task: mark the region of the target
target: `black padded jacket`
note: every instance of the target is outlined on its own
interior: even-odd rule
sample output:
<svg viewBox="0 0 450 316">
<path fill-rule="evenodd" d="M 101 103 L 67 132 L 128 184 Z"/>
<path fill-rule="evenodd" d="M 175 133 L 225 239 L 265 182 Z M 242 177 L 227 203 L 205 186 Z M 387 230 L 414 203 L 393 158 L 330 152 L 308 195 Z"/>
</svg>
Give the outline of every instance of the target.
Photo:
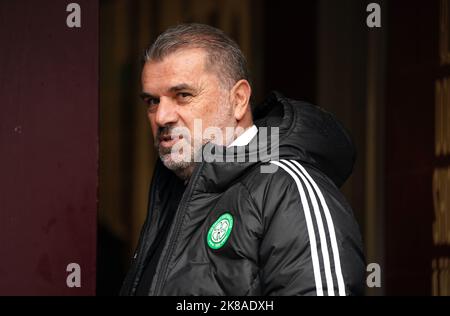
<svg viewBox="0 0 450 316">
<path fill-rule="evenodd" d="M 349 135 L 331 114 L 314 105 L 288 99 L 274 91 L 254 112 L 254 122 L 257 127 L 279 127 L 278 158 L 241 162 L 202 162 L 197 165 L 180 201 L 157 265 L 148 294 L 155 295 L 357 295 L 363 294 L 365 267 L 360 231 L 351 209 L 338 189 L 351 174 L 355 158 L 355 150 Z M 141 232 L 139 243 L 129 271 L 122 286 L 121 295 L 135 295 L 149 250 L 157 235 L 166 204 L 179 180 L 158 161 L 152 181 L 149 199 L 149 212 Z M 255 137 L 245 148 L 245 155 L 249 154 L 259 137 Z M 271 172 L 262 172 L 261 166 L 272 166 Z"/>
</svg>

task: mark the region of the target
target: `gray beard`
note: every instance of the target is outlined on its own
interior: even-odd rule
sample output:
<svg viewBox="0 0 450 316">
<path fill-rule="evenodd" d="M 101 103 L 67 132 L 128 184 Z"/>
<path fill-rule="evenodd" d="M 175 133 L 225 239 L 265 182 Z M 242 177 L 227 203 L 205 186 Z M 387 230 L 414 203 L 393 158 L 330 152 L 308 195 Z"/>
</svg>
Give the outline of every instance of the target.
<svg viewBox="0 0 450 316">
<path fill-rule="evenodd" d="M 193 159 L 190 161 L 173 161 L 170 157 L 172 148 L 160 148 L 158 140 L 156 144 L 156 149 L 158 150 L 159 156 L 164 165 L 170 170 L 174 172 L 178 177 L 186 182 L 189 180 L 197 163 L 194 161 L 201 161 L 198 159 L 194 159 L 194 157 L 199 157 L 202 153 L 202 147 L 198 148 L 194 148 L 192 144 L 192 138 L 190 141 L 191 158 Z M 217 119 L 209 125 L 213 126 L 224 126 L 224 122 L 231 122 L 233 117 L 232 108 L 229 104 L 225 104 L 219 108 L 222 110 L 217 114 Z M 204 145 L 209 142 L 214 142 L 214 140 L 208 139 L 202 139 L 201 143 Z M 231 126 L 233 124 L 227 124 Z"/>
<path fill-rule="evenodd" d="M 190 161 L 175 161 L 171 160 L 170 155 L 171 155 L 172 147 L 168 148 L 159 147 L 159 144 L 157 149 L 158 149 L 159 156 L 164 165 L 170 170 L 174 172 L 176 176 L 183 180 L 186 183 L 190 178 L 196 165 L 195 158 Z M 194 148 L 190 147 L 193 153 L 192 158 L 195 155 L 201 154 L 201 146 L 195 153 Z"/>
</svg>

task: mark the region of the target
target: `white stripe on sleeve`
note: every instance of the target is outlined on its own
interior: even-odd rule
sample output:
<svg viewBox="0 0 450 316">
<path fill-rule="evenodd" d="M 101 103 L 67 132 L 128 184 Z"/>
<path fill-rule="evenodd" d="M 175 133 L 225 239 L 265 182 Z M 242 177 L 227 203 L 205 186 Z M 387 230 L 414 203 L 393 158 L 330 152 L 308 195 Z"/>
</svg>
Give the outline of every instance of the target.
<svg viewBox="0 0 450 316">
<path fill-rule="evenodd" d="M 307 229 L 310 243 L 312 263 L 315 282 L 316 286 L 316 290 L 317 296 L 323 296 L 323 290 L 322 281 L 317 250 L 317 246 L 313 223 L 312 221 L 311 214 L 306 196 L 304 190 L 300 181 L 298 177 L 289 167 L 282 163 L 278 161 L 271 161 L 271 163 L 276 165 L 284 169 L 294 180 L 297 186 L 300 195 L 307 226 Z"/>
<path fill-rule="evenodd" d="M 317 201 L 316 197 L 308 181 L 293 163 L 285 160 L 280 160 L 287 165 L 299 175 L 306 187 L 311 201 L 312 203 L 315 216 L 319 233 L 320 241 L 321 248 L 325 271 L 325 275 L 327 284 L 327 292 L 329 296 L 335 296 L 334 290 L 333 279 L 332 275 L 329 255 L 328 250 L 328 246 L 321 214 Z"/>
<path fill-rule="evenodd" d="M 343 278 L 339 252 L 333 220 L 327 204 L 321 191 L 315 182 L 303 166 L 298 162 L 294 160 L 291 160 L 303 173 L 312 185 L 318 196 L 321 204 L 324 211 L 331 242 L 333 254 L 334 262 L 337 278 L 339 293 L 340 296 L 346 296 L 344 279 Z"/>
</svg>

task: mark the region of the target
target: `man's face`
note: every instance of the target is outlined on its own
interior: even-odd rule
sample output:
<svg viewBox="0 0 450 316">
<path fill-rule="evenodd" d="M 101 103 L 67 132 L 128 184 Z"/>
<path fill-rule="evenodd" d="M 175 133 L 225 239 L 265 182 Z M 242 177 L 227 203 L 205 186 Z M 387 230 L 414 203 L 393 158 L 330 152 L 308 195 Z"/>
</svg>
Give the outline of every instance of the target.
<svg viewBox="0 0 450 316">
<path fill-rule="evenodd" d="M 215 72 L 205 68 L 206 52 L 201 49 L 186 49 L 177 51 L 167 56 L 161 61 L 147 61 L 142 72 L 142 84 L 144 101 L 148 104 L 148 117 L 150 122 L 155 143 L 161 159 L 166 166 L 183 178 L 187 178 L 193 167 L 192 159 L 202 149 L 197 146 L 212 140 L 203 136 L 204 130 L 209 127 L 217 127 L 223 130 L 227 127 L 235 127 L 236 123 L 230 103 L 229 91 L 224 88 Z M 201 133 L 194 134 L 194 120 L 201 119 Z M 189 135 L 178 133 L 179 128 L 189 131 Z M 172 150 L 179 148 L 189 148 L 189 153 L 184 150 Z M 223 139 L 215 139 L 216 143 L 223 144 Z"/>
</svg>

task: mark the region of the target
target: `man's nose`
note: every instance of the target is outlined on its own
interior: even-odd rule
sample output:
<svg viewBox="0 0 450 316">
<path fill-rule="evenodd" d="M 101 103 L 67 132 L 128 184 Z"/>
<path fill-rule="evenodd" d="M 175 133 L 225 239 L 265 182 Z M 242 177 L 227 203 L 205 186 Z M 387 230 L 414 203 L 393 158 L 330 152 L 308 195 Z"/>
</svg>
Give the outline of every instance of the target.
<svg viewBox="0 0 450 316">
<path fill-rule="evenodd" d="M 178 118 L 178 115 L 176 109 L 176 104 L 172 103 L 170 99 L 163 97 L 161 97 L 157 109 L 155 120 L 158 126 L 163 127 L 177 122 Z"/>
</svg>

